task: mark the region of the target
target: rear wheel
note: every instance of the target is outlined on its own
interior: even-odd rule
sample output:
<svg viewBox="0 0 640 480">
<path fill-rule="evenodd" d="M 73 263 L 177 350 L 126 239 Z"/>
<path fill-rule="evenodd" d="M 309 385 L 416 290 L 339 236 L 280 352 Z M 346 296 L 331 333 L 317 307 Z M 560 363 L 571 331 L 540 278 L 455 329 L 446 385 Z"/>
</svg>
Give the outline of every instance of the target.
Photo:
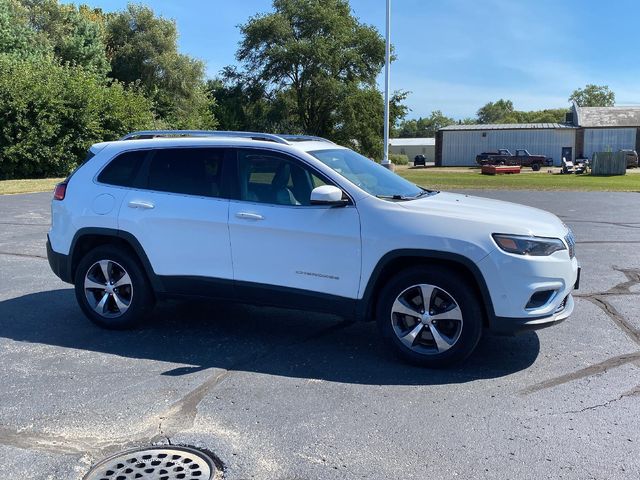
<svg viewBox="0 0 640 480">
<path fill-rule="evenodd" d="M 481 305 L 472 288 L 463 276 L 453 270 L 431 267 L 417 267 L 400 272 L 381 291 L 376 311 L 378 325 L 387 342 L 400 357 L 412 363 L 427 367 L 440 368 L 463 361 L 473 352 L 481 336 L 482 330 L 482 314 Z"/>
<path fill-rule="evenodd" d="M 137 260 L 129 253 L 113 246 L 102 246 L 96 248 L 85 255 L 80 262 L 75 274 L 75 288 L 76 298 L 85 315 L 93 322 L 102 327 L 110 329 L 124 329 L 133 327 L 139 324 L 153 308 L 154 300 L 147 278 Z"/>
</svg>

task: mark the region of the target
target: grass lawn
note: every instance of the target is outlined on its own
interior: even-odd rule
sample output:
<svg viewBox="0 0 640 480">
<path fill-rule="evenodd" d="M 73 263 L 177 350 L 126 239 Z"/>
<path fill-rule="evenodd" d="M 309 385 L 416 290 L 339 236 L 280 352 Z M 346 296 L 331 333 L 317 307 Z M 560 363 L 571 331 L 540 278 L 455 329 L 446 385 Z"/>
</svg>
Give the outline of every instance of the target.
<svg viewBox="0 0 640 480">
<path fill-rule="evenodd" d="M 46 179 L 13 180 L 6 180 L 0 181 L 0 194 L 9 194 L 28 193 L 48 191 L 53 191 L 55 185 L 65 179 L 63 178 L 50 178 Z"/>
<path fill-rule="evenodd" d="M 557 173 L 550 174 L 545 171 L 535 172 L 525 169 L 521 174 L 501 175 L 481 175 L 478 168 L 451 167 L 447 168 L 412 168 L 404 166 L 395 168 L 397 173 L 412 182 L 428 188 L 441 190 L 476 189 L 513 189 L 546 190 L 603 191 L 623 191 L 640 192 L 640 169 L 628 170 L 626 176 L 596 177 L 588 175 L 561 175 Z M 0 181 L 0 194 L 11 194 L 53 191 L 55 184 L 63 180 L 62 178 L 52 178 L 48 179 L 18 180 L 8 180 Z"/>
<path fill-rule="evenodd" d="M 416 168 L 398 167 L 395 172 L 412 182 L 427 188 L 442 190 L 467 189 L 517 189 L 540 190 L 607 191 L 627 191 L 640 192 L 640 173 L 630 169 L 625 176 L 596 177 L 589 175 L 562 175 L 558 173 L 551 174 L 546 171 L 532 172 L 525 168 L 521 174 L 495 175 L 481 175 L 479 169 L 473 168 Z"/>
</svg>

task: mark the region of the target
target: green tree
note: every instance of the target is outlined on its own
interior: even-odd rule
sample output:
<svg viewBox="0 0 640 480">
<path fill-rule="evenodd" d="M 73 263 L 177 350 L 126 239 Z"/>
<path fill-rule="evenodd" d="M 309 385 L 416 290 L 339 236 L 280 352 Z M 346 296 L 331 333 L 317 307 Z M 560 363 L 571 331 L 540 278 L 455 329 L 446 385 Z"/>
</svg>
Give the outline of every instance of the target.
<svg viewBox="0 0 640 480">
<path fill-rule="evenodd" d="M 495 102 L 490 102 L 486 104 L 477 111 L 477 115 L 478 123 L 483 124 L 508 123 L 516 123 L 513 104 L 511 100 L 501 99 Z"/>
<path fill-rule="evenodd" d="M 30 25 L 33 30 L 43 35 L 52 47 L 54 53 L 60 60 L 95 70 L 104 76 L 110 68 L 107 58 L 103 32 L 99 23 L 83 13 L 87 11 L 85 6 L 83 10 L 73 5 L 61 4 L 56 0 L 19 0 L 28 12 Z"/>
<path fill-rule="evenodd" d="M 155 15 L 150 8 L 140 5 L 129 4 L 126 10 L 109 15 L 106 20 L 106 37 L 107 49 L 111 57 L 111 77 L 128 84 L 139 83 L 149 97 L 153 100 L 156 114 L 170 126 L 178 128 L 213 128 L 216 124 L 210 109 L 211 98 L 207 94 L 204 83 L 204 63 L 177 51 L 177 30 L 175 22 Z"/>
<path fill-rule="evenodd" d="M 401 123 L 397 131 L 398 132 L 397 136 L 404 138 L 431 138 L 435 137 L 437 131 L 441 128 L 456 123 L 454 119 L 446 116 L 441 111 L 437 110 L 432 112 L 430 116 L 426 118 L 421 117 L 416 120 L 410 120 Z"/>
<path fill-rule="evenodd" d="M 45 37 L 34 30 L 29 23 L 29 12 L 16 0 L 0 0 L 0 53 L 7 53 L 23 57 L 35 54 L 46 54 L 51 53 L 50 46 Z"/>
<path fill-rule="evenodd" d="M 218 129 L 225 130 L 260 131 L 271 133 L 302 133 L 290 112 L 295 110 L 293 95 L 290 90 L 275 90 L 270 92 L 266 90 L 264 83 L 256 81 L 237 71 L 236 67 L 226 67 L 220 77 L 207 82 L 207 92 L 214 101 L 211 105 L 212 112 L 218 123 Z"/>
<path fill-rule="evenodd" d="M 288 124 L 297 126 L 296 130 L 358 145 L 359 149 L 369 155 L 379 156 L 381 150 L 382 116 L 381 112 L 382 98 L 375 85 L 376 77 L 384 63 L 384 41 L 375 28 L 362 24 L 354 17 L 347 0 L 273 0 L 274 12 L 253 17 L 240 27 L 243 38 L 236 56 L 244 67 L 244 74 L 254 84 L 261 85 L 267 97 L 278 98 L 274 93 L 279 91 L 285 106 L 290 101 L 292 110 L 285 116 Z M 393 106 L 397 115 L 403 113 L 399 93 Z M 365 106 L 357 101 L 368 102 Z M 374 141 L 372 131 L 378 140 Z"/>
<path fill-rule="evenodd" d="M 0 178 L 29 178 L 66 175 L 86 154 L 87 149 L 92 143 L 115 139 L 129 131 L 153 126 L 154 122 L 150 102 L 139 92 L 126 88 L 120 83 L 106 81 L 94 71 L 68 65 L 63 65 L 51 57 L 34 56 L 23 59 L 7 54 L 0 56 L 0 143 Z"/>
<path fill-rule="evenodd" d="M 559 109 L 546 109 L 537 111 L 517 112 L 519 119 L 519 123 L 562 123 L 565 121 L 568 110 L 564 107 Z"/>
<path fill-rule="evenodd" d="M 574 101 L 581 107 L 609 107 L 615 105 L 615 93 L 609 89 L 609 87 L 605 85 L 600 86 L 592 84 L 588 84 L 583 88 L 575 90 L 569 98 L 569 102 Z"/>
</svg>

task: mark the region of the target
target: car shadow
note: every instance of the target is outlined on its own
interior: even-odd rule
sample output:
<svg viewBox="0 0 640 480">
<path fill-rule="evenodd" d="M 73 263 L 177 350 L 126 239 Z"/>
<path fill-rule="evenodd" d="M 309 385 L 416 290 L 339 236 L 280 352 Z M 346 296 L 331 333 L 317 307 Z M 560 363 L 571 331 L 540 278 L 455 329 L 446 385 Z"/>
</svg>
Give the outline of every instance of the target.
<svg viewBox="0 0 640 480">
<path fill-rule="evenodd" d="M 464 364 L 445 370 L 433 370 L 415 367 L 401 362 L 385 348 L 373 323 L 348 323 L 335 316 L 296 311 L 208 301 L 166 301 L 158 305 L 148 323 L 133 331 L 111 331 L 100 329 L 89 322 L 76 304 L 73 289 L 64 289 L 34 293 L 0 302 L 0 336 L 12 340 L 116 355 L 134 359 L 149 359 L 178 364 L 161 375 L 182 376 L 213 367 L 291 377 L 360 384 L 383 385 L 427 385 L 461 383 L 505 376 L 525 369 L 533 363 L 539 354 L 539 340 L 534 331 L 515 337 L 496 337 L 485 335 L 474 353 Z"/>
</svg>

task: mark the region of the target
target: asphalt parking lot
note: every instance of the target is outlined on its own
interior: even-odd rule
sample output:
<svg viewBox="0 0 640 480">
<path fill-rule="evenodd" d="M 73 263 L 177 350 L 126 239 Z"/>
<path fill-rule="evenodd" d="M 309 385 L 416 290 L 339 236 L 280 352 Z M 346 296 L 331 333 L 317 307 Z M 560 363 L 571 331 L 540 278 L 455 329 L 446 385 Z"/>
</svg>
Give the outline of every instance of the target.
<svg viewBox="0 0 640 480">
<path fill-rule="evenodd" d="M 224 479 L 339 479 L 346 478 L 635 479 L 640 478 L 640 193 L 482 191 L 477 194 L 533 205 L 554 212 L 575 230 L 583 273 L 573 317 L 556 327 L 515 337 L 484 337 L 474 355 L 463 365 L 446 371 L 432 371 L 401 364 L 384 349 L 373 324 L 347 324 L 338 317 L 247 306 L 196 302 L 169 302 L 159 306 L 151 324 L 132 332 L 106 332 L 90 324 L 77 307 L 71 286 L 58 281 L 46 262 L 45 244 L 51 194 L 0 196 L 0 478 L 79 480 L 96 461 L 123 448 L 151 443 L 195 445 L 213 451 L 224 465 Z"/>
</svg>

